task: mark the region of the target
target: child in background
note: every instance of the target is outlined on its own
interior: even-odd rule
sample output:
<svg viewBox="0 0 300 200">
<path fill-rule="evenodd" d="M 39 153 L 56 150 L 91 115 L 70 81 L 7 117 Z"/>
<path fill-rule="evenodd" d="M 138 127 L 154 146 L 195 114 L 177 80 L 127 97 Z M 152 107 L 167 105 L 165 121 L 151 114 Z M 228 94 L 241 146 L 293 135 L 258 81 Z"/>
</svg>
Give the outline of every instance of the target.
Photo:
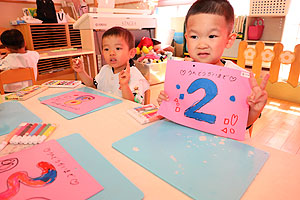
<svg viewBox="0 0 300 200">
<path fill-rule="evenodd" d="M 185 22 L 186 31 L 185 36 L 190 57 L 196 62 L 207 63 L 232 68 L 241 70 L 245 70 L 230 61 L 221 60 L 221 57 L 225 48 L 230 48 L 236 38 L 236 34 L 232 33 L 234 21 L 234 12 L 232 7 L 227 0 L 197 0 L 191 7 L 186 15 Z M 259 86 L 252 72 L 250 75 L 250 85 L 252 89 L 252 93 L 247 100 L 250 108 L 249 109 L 248 121 L 247 123 L 248 127 L 252 125 L 260 115 L 267 101 L 267 93 L 265 89 L 269 77 L 268 73 Z M 157 100 L 160 105 L 163 100 L 169 101 L 168 96 L 164 91 L 161 91 Z"/>
<path fill-rule="evenodd" d="M 134 57 L 136 53 L 136 49 L 134 45 L 134 37 L 128 30 L 121 27 L 114 27 L 106 31 L 105 31 L 102 37 L 102 52 L 107 65 L 104 65 L 94 79 L 87 74 L 84 69 L 82 61 L 79 59 L 73 59 L 73 68 L 79 75 L 84 84 L 87 86 L 93 87 L 98 89 L 124 98 L 133 101 L 137 101 L 138 103 L 142 103 L 140 99 L 143 99 L 145 91 L 149 89 L 149 84 L 139 70 L 135 66 L 130 67 L 130 59 Z"/>
<path fill-rule="evenodd" d="M 11 30 L 4 31 L 1 35 L 1 41 L 3 45 L 8 51 L 8 55 L 1 60 L 0 61 L 0 71 L 19 68 L 32 68 L 34 69 L 35 79 L 37 78 L 37 65 L 39 58 L 40 57 L 38 52 L 34 51 L 30 51 L 25 49 L 25 43 L 24 38 L 22 34 L 19 30 L 15 29 L 11 29 Z M 29 81 L 16 82 L 18 83 L 4 84 L 3 87 L 5 92 L 14 92 L 25 87 L 33 85 L 32 84 L 32 80 L 27 80 Z"/>
</svg>

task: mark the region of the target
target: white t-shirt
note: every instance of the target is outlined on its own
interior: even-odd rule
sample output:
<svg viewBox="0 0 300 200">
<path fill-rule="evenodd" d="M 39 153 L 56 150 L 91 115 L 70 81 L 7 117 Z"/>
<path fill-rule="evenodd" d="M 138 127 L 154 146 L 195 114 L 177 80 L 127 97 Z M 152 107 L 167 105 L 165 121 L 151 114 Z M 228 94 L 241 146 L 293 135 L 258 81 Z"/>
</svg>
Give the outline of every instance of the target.
<svg viewBox="0 0 300 200">
<path fill-rule="evenodd" d="M 97 83 L 97 89 L 101 90 L 102 91 L 110 93 L 117 96 L 122 97 L 122 93 L 120 89 L 118 88 L 120 87 L 119 82 L 119 73 L 114 74 L 112 70 L 112 67 L 108 65 L 103 65 L 99 73 L 96 75 L 95 80 Z M 137 101 L 136 98 L 141 97 L 143 100 L 145 91 L 149 89 L 149 84 L 148 82 L 141 73 L 136 67 L 132 66 L 131 68 L 130 66 L 130 76 L 129 87 L 135 96 L 135 101 Z M 143 102 L 139 102 L 137 103 L 141 103 Z"/>
<path fill-rule="evenodd" d="M 40 57 L 38 52 L 34 51 L 29 51 L 29 50 L 25 52 L 27 53 L 11 53 L 7 55 L 4 59 L 0 60 L 0 69 L 2 70 L 6 70 L 20 68 L 29 68 L 29 67 L 33 68 L 35 76 L 35 79 L 37 79 L 37 65 L 39 58 Z M 4 84 L 3 87 L 5 92 L 14 92 L 25 87 L 32 85 L 32 81 L 28 81 L 24 81 L 10 84 Z"/>
</svg>

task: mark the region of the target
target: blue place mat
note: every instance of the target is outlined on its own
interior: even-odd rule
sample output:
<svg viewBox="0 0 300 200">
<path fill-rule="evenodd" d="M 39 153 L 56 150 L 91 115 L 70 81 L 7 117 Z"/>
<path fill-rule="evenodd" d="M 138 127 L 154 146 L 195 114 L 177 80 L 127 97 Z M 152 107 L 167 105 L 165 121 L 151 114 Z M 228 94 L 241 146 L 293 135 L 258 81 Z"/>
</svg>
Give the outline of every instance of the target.
<svg viewBox="0 0 300 200">
<path fill-rule="evenodd" d="M 85 114 L 84 115 L 100 110 L 114 105 L 118 104 L 122 102 L 123 101 L 102 93 L 98 91 L 87 87 L 83 87 L 83 88 L 74 89 L 76 90 L 89 93 L 98 95 L 115 99 L 115 100 L 98 108 L 91 111 Z M 47 106 L 49 107 L 59 114 L 63 116 L 65 118 L 69 120 L 75 118 L 82 116 L 83 115 L 76 114 L 65 110 L 48 105 Z M 71 90 L 69 91 L 53 94 L 48 96 L 40 97 L 39 100 L 41 101 L 49 99 L 72 91 L 74 90 Z"/>
<path fill-rule="evenodd" d="M 118 199 L 127 200 L 139 200 L 143 199 L 144 194 L 132 183 L 124 176 L 92 146 L 79 134 L 74 134 L 61 138 L 57 140 L 87 172 L 93 176 L 105 189 L 88 199 L 95 200 L 120 200 Z"/>
<path fill-rule="evenodd" d="M 229 139 L 220 137 L 176 124 L 168 121 L 162 120 L 114 143 L 113 147 L 154 174 L 189 196 L 194 199 L 225 200 L 231 200 L 240 199 L 264 164 L 269 157 L 268 153 L 243 143 Z"/>
<path fill-rule="evenodd" d="M 20 123 L 24 122 L 35 123 L 41 123 L 42 121 L 39 117 L 34 114 L 17 101 L 9 101 L 0 104 L 0 135 L 8 134 L 10 132 L 17 127 Z"/>
</svg>

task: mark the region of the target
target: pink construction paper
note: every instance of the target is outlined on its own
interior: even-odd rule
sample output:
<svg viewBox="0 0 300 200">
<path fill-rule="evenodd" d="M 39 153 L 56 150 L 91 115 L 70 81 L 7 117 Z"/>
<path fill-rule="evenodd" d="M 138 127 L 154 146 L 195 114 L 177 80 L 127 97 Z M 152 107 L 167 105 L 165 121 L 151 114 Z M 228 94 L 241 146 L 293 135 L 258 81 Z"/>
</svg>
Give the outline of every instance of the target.
<svg viewBox="0 0 300 200">
<path fill-rule="evenodd" d="M 80 200 L 89 198 L 104 189 L 90 174 L 75 161 L 75 160 L 56 140 L 52 140 L 21 151 L 0 158 L 0 199 L 65 199 Z M 45 166 L 44 171 L 37 165 Z"/>
<path fill-rule="evenodd" d="M 115 99 L 98 95 L 84 92 L 75 90 L 55 97 L 42 101 L 41 102 L 41 103 L 45 104 L 65 110 L 71 112 L 81 115 L 85 114 L 97 108 L 102 106 L 115 100 Z"/>
<path fill-rule="evenodd" d="M 247 103 L 247 96 L 251 95 L 251 90 L 249 80 L 249 72 L 209 64 L 183 61 L 168 60 L 164 88 L 169 97 L 169 101 L 163 101 L 160 107 L 158 113 L 168 119 L 180 124 L 209 133 L 239 140 L 244 140 L 245 132 L 247 123 L 249 107 Z M 191 90 L 188 92 L 188 87 Z"/>
</svg>

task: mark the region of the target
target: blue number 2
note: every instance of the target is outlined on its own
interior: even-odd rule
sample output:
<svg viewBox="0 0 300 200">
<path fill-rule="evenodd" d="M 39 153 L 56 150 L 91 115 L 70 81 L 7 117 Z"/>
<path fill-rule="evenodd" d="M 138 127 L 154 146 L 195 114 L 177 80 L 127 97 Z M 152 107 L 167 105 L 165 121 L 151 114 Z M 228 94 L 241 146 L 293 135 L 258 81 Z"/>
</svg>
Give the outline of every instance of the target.
<svg viewBox="0 0 300 200">
<path fill-rule="evenodd" d="M 199 101 L 194 102 L 194 104 L 185 110 L 184 115 L 187 117 L 195 119 L 200 121 L 204 121 L 210 123 L 210 124 L 214 124 L 216 120 L 216 116 L 211 114 L 207 114 L 202 112 L 195 112 L 198 110 L 206 104 L 208 103 L 217 95 L 218 91 L 216 84 L 212 81 L 208 79 L 200 78 L 191 83 L 187 90 L 188 94 L 190 94 L 194 92 L 199 89 L 204 89 L 206 95 Z"/>
</svg>

